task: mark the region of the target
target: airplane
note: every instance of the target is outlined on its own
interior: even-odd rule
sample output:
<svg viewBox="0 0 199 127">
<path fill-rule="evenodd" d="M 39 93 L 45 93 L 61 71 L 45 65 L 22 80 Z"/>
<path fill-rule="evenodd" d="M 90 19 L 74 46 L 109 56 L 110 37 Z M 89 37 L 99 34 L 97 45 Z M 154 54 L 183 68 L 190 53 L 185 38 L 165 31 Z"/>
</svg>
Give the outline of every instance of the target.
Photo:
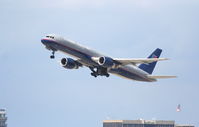
<svg viewBox="0 0 199 127">
<path fill-rule="evenodd" d="M 157 81 L 157 79 L 171 78 L 175 78 L 177 76 L 155 76 L 151 75 L 156 65 L 157 61 L 167 60 L 167 58 L 159 58 L 162 51 L 163 50 L 158 48 L 147 58 L 113 58 L 99 53 L 87 47 L 81 45 L 73 41 L 68 40 L 63 38 L 63 37 L 53 34 L 49 34 L 47 35 L 41 39 L 41 42 L 45 45 L 46 49 L 52 51 L 52 55 L 50 56 L 51 60 L 55 58 L 55 53 L 56 51 L 60 51 L 65 53 L 71 56 L 76 58 L 75 60 L 72 58 L 62 58 L 60 62 L 63 67 L 67 69 L 77 69 L 84 66 L 88 67 L 91 71 L 91 75 L 95 77 L 100 76 L 104 76 L 109 77 L 111 73 L 122 77 L 125 78 L 138 81 L 151 82 Z"/>
</svg>

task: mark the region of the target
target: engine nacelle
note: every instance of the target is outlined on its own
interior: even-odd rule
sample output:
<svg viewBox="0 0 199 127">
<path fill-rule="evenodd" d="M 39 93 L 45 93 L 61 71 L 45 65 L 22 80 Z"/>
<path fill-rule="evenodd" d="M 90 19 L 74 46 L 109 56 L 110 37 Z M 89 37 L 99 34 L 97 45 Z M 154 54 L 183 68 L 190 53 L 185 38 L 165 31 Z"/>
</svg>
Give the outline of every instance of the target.
<svg viewBox="0 0 199 127">
<path fill-rule="evenodd" d="M 64 68 L 71 69 L 78 69 L 79 66 L 77 62 L 74 60 L 70 58 L 62 58 L 61 60 L 61 64 Z"/>
<path fill-rule="evenodd" d="M 112 58 L 108 57 L 100 57 L 98 61 L 98 64 L 104 67 L 112 67 L 114 64 L 114 62 Z"/>
</svg>

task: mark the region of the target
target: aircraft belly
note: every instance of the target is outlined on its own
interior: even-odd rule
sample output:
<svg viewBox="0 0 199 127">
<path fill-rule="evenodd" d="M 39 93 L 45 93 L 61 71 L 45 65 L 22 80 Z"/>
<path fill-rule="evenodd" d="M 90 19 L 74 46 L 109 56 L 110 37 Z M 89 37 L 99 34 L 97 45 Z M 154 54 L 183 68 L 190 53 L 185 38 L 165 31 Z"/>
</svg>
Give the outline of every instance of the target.
<svg viewBox="0 0 199 127">
<path fill-rule="evenodd" d="M 143 75 L 134 69 L 133 67 L 123 66 L 124 67 L 120 67 L 115 69 L 110 69 L 110 71 L 109 72 L 113 74 L 115 74 L 119 76 L 121 76 L 125 78 L 127 78 L 133 80 L 141 81 L 152 82 L 151 80 L 146 77 L 144 76 L 146 75 Z"/>
<path fill-rule="evenodd" d="M 82 51 L 81 47 L 77 47 L 71 48 L 68 46 L 63 45 L 65 44 L 61 44 L 54 42 L 56 43 L 51 43 L 51 46 L 57 49 L 58 50 L 59 50 L 69 55 L 78 59 L 80 59 L 80 61 L 83 65 L 88 66 L 97 66 L 98 64 L 93 61 L 92 60 L 90 56 L 90 53 L 89 55 L 85 53 L 83 53 L 87 51 Z"/>
<path fill-rule="evenodd" d="M 97 64 L 91 60 L 91 57 L 81 52 L 72 50 L 73 49 L 70 49 L 60 46 L 59 50 L 63 51 L 64 53 L 68 53 L 67 54 L 77 58 L 78 59 L 82 60 L 80 62 L 85 65 L 88 66 L 88 65 L 93 66 L 97 66 Z"/>
</svg>

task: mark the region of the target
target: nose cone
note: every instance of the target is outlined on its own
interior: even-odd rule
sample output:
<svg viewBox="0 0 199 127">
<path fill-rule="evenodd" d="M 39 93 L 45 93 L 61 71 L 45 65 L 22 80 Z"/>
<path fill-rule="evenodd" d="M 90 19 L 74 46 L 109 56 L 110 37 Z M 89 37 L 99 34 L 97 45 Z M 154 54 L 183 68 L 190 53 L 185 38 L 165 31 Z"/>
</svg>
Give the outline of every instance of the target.
<svg viewBox="0 0 199 127">
<path fill-rule="evenodd" d="M 41 41 L 42 44 L 46 45 L 47 41 L 46 38 L 42 38 Z"/>
</svg>

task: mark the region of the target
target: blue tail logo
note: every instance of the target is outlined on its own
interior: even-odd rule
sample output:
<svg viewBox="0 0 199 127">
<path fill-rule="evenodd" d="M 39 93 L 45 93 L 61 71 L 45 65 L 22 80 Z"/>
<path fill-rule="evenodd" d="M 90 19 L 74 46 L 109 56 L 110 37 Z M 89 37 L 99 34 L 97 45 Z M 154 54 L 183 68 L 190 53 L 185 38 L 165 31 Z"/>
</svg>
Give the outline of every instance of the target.
<svg viewBox="0 0 199 127">
<path fill-rule="evenodd" d="M 150 74 L 152 74 L 153 71 L 157 63 L 158 62 L 154 62 L 147 64 L 143 64 L 139 65 L 139 68 Z M 162 49 L 157 48 L 148 58 L 159 58 L 161 54 L 162 50 Z"/>
</svg>

